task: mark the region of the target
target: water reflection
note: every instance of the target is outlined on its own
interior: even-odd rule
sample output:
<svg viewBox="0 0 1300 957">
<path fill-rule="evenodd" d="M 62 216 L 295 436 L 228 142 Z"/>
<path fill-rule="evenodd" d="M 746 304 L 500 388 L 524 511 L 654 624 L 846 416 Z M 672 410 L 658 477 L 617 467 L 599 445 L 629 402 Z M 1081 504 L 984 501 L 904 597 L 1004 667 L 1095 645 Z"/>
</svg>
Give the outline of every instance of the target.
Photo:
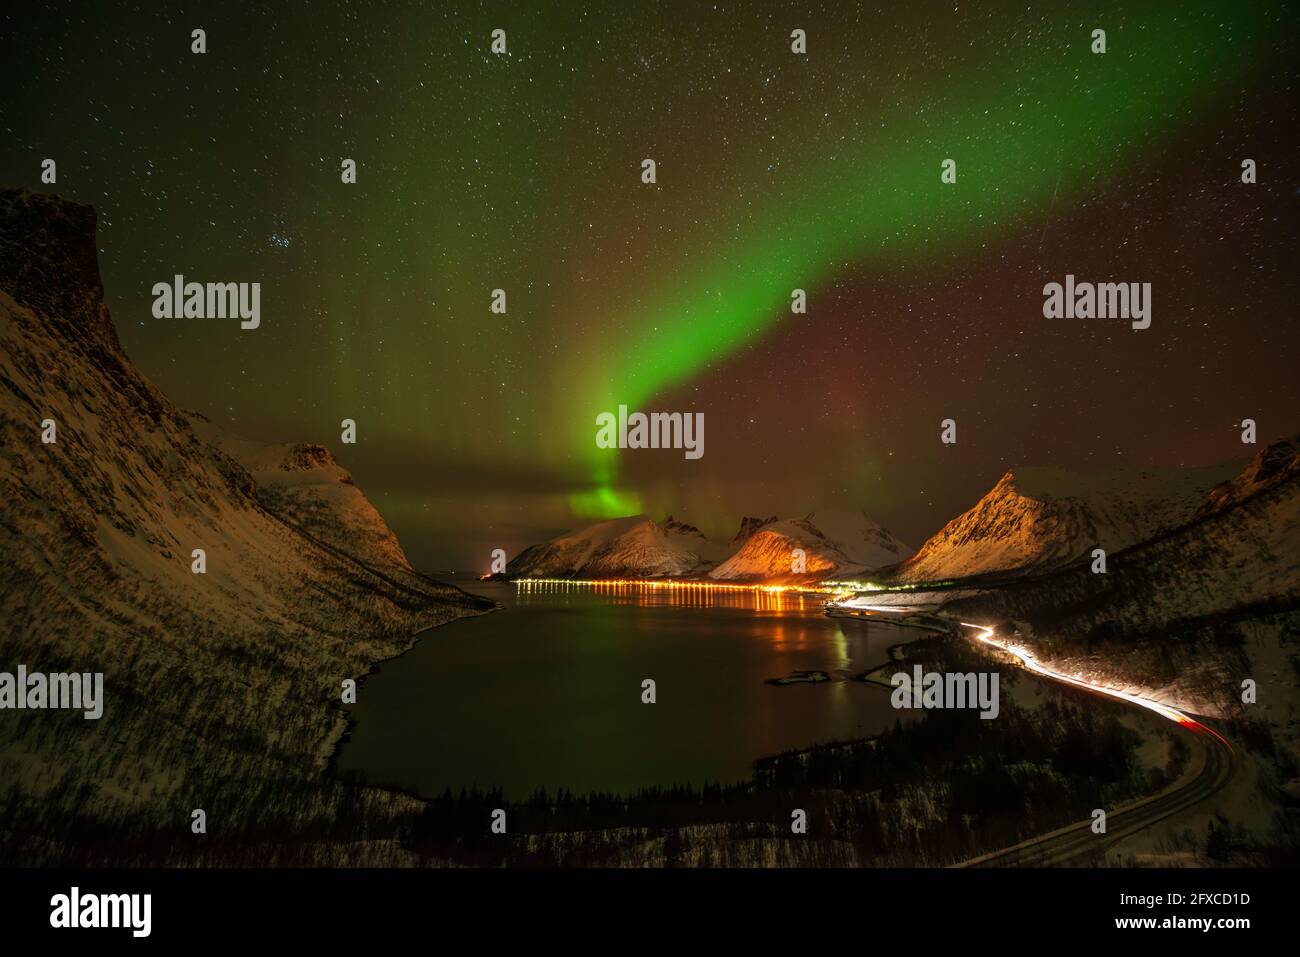
<svg viewBox="0 0 1300 957">
<path fill-rule="evenodd" d="M 919 633 L 880 622 L 826 617 L 817 592 L 643 582 L 520 581 L 475 583 L 470 589 L 502 604 L 501 612 L 458 621 L 425 633 L 410 652 L 386 664 L 367 679 L 366 692 L 350 710 L 354 732 L 337 757 L 339 770 L 357 772 L 373 783 L 392 784 L 429 796 L 469 786 L 496 787 L 522 799 L 539 787 L 623 793 L 654 785 L 745 780 L 755 759 L 802 746 L 875 734 L 900 720 L 886 691 L 851 677 L 889 660 L 889 647 Z M 767 679 L 817 671 L 828 673 L 828 682 L 773 686 Z M 653 707 L 642 701 L 642 681 L 654 678 L 659 696 Z"/>
<path fill-rule="evenodd" d="M 546 580 L 522 580 L 514 582 L 516 605 L 527 605 L 542 601 L 551 605 L 571 595 L 596 596 L 616 605 L 693 607 L 702 609 L 725 608 L 746 609 L 765 613 L 782 614 L 790 612 L 819 610 L 830 593 L 777 586 L 732 585 L 697 582 L 608 580 L 609 581 Z"/>
</svg>

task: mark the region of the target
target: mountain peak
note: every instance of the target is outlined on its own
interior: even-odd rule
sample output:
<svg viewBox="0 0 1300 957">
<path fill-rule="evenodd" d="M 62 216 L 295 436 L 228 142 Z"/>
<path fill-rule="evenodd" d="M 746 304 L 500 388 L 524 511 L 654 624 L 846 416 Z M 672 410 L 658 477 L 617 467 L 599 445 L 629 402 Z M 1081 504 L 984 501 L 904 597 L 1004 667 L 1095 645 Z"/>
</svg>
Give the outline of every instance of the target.
<svg viewBox="0 0 1300 957">
<path fill-rule="evenodd" d="M 1042 571 L 1080 561 L 1097 547 L 1114 552 L 1189 521 L 1210 490 L 1241 467 L 1238 462 L 1195 468 L 1116 468 L 1079 473 L 1056 466 L 1027 466 L 1010 469 L 972 508 L 953 519 L 898 568 L 897 579 L 910 582 L 956 579 L 996 573 Z"/>
<path fill-rule="evenodd" d="M 1263 484 L 1272 482 L 1291 474 L 1300 469 L 1300 434 L 1276 441 L 1267 446 L 1258 453 L 1247 468 L 1246 473 L 1257 483 Z"/>
<path fill-rule="evenodd" d="M 96 236 L 97 215 L 93 207 L 65 200 L 58 196 L 15 188 L 4 188 L 0 190 L 0 287 L 47 322 L 50 328 L 70 340 L 85 337 L 120 356 L 121 347 L 103 299 L 103 287 L 98 264 Z"/>
<path fill-rule="evenodd" d="M 329 449 L 322 445 L 311 443 L 296 443 L 289 447 L 279 467 L 284 471 L 300 471 L 339 465 Z"/>
<path fill-rule="evenodd" d="M 746 523 L 759 522 L 736 552 L 710 572 L 710 578 L 722 580 L 775 581 L 857 575 L 895 563 L 911 552 L 909 548 L 859 510 L 820 510 L 798 519 L 778 520 L 745 519 L 741 530 L 746 532 Z M 803 550 L 804 572 L 794 571 L 795 549 Z"/>
<path fill-rule="evenodd" d="M 664 521 L 661 527 L 666 531 L 672 531 L 680 534 L 697 535 L 702 535 L 700 529 L 695 526 L 675 520 L 675 518 L 670 514 Z"/>
<path fill-rule="evenodd" d="M 548 541 L 528 547 L 509 562 L 509 576 L 516 578 L 542 577 L 641 578 L 685 577 L 701 574 L 724 556 L 724 549 L 710 541 L 696 528 L 668 517 L 660 524 L 642 514 L 600 522 L 567 532 Z"/>
<path fill-rule="evenodd" d="M 747 516 L 742 518 L 739 529 L 730 542 L 731 546 L 741 545 L 756 532 L 765 526 L 778 521 L 778 515 L 773 515 L 767 518 L 760 518 Z"/>
<path fill-rule="evenodd" d="M 1239 474 L 1215 486 L 1209 493 L 1198 515 L 1204 515 L 1223 510 L 1259 492 L 1265 491 L 1290 477 L 1300 473 L 1300 436 L 1293 436 L 1273 442 L 1258 452 Z"/>
</svg>

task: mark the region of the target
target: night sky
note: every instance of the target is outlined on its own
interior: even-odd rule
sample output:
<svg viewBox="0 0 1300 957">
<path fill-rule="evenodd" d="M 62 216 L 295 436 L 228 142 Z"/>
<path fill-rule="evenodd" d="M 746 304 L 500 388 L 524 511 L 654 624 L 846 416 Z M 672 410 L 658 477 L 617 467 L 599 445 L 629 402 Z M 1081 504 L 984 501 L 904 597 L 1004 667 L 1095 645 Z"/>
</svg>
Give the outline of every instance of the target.
<svg viewBox="0 0 1300 957">
<path fill-rule="evenodd" d="M 1300 431 L 1297 101 L 1297 15 L 1285 5 L 1222 3 L 1021 3 L 537 3 L 251 4 L 19 4 L 0 13 L 0 183 L 56 192 L 99 209 L 101 263 L 109 305 L 127 354 L 176 402 L 252 438 L 328 444 L 425 568 L 485 570 L 490 548 L 516 549 L 597 517 L 671 513 L 725 540 L 744 514 L 800 515 L 820 507 L 860 507 L 915 546 L 1015 466 L 1196 465 L 1246 455 L 1236 423 L 1256 418 L 1261 443 Z M 595 446 L 595 416 L 624 403 L 634 410 L 705 412 L 706 455 L 690 462 L 678 451 L 603 451 Z M 151 287 L 179 272 L 192 280 L 262 282 L 261 328 L 242 332 L 235 321 L 153 319 Z M 1152 324 L 1043 318 L 1043 286 L 1070 274 L 1091 282 L 1152 282 Z M 340 419 L 358 421 L 358 445 L 340 445 Z M 940 444 L 940 420 L 958 421 L 957 445 Z M 790 314 L 791 289 L 807 290 L 808 314 Z M 40 184 L 42 158 L 58 161 L 57 185 Z M 357 185 L 339 181 L 344 157 L 358 161 Z M 492 29 L 506 30 L 508 54 L 490 53 Z M 790 52 L 792 29 L 807 31 L 807 55 Z M 1244 158 L 1257 161 L 1259 183 L 1240 183 Z M 494 288 L 507 291 L 507 314 L 489 312 Z M 657 161 L 657 184 L 641 183 L 642 159 Z M 190 31 L 202 27 L 209 52 L 192 54 Z M 957 160 L 957 183 L 940 183 L 945 158 Z M 1107 53 L 1089 51 L 1095 28 L 1107 31 Z"/>
</svg>

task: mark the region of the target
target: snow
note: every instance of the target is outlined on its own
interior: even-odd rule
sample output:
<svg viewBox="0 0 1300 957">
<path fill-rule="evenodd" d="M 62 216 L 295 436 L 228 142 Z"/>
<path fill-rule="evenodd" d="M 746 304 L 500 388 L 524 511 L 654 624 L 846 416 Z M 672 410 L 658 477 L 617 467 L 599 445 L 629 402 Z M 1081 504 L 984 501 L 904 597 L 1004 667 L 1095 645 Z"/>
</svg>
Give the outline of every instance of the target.
<svg viewBox="0 0 1300 957">
<path fill-rule="evenodd" d="M 601 522 L 561 535 L 548 542 L 530 547 L 508 563 L 506 573 L 515 578 L 568 577 L 606 578 L 653 578 L 684 577 L 702 574 L 725 554 L 725 547 L 712 542 L 696 529 L 668 518 L 661 525 L 643 514 Z"/>
<path fill-rule="evenodd" d="M 57 821 L 74 818 L 114 820 L 129 812 L 159 813 L 181 788 L 200 788 L 228 808 L 231 829 L 250 824 L 230 797 L 318 774 L 345 725 L 338 694 L 341 678 L 363 676 L 376 662 L 408 648 L 416 631 L 483 609 L 486 603 L 411 571 L 386 525 L 332 458 L 300 446 L 263 447 L 231 438 L 224 452 L 139 371 L 121 349 L 104 303 L 98 273 L 93 210 L 52 197 L 0 189 L 0 240 L 21 235 L 22 248 L 0 248 L 0 496 L 6 504 L 0 528 L 0 605 L 6 658 L 34 669 L 104 672 L 105 713 L 96 730 L 49 722 L 14 725 L 0 762 L 9 814 L 57 840 Z M 57 422 L 57 442 L 41 442 L 41 420 Z M 206 551 L 206 575 L 190 570 L 195 548 Z"/>
<path fill-rule="evenodd" d="M 1012 571 L 1042 571 L 1089 559 L 1095 547 L 1113 553 L 1191 520 L 1212 488 L 1240 470 L 1242 462 L 1231 462 L 1196 469 L 1116 469 L 1090 473 L 1073 473 L 1056 467 L 1031 467 L 1009 470 L 975 506 L 948 523 L 897 570 L 896 580 L 903 582 L 941 581 Z"/>
<path fill-rule="evenodd" d="M 337 463 L 328 449 L 319 445 L 299 443 L 262 444 L 233 436 L 195 412 L 186 414 L 196 434 L 232 457 L 248 470 L 257 486 L 256 494 L 259 502 L 281 517 L 291 516 L 295 524 L 310 535 L 379 567 L 414 572 L 395 535 L 354 482 L 350 474 Z"/>
<path fill-rule="evenodd" d="M 744 520 L 742 529 L 758 527 L 737 549 L 710 541 L 695 528 L 668 518 L 661 525 L 643 514 L 601 522 L 565 534 L 525 550 L 507 565 L 510 577 L 658 578 L 707 576 L 717 580 L 775 581 L 856 573 L 896 562 L 911 550 L 861 512 L 829 510 L 793 520 Z M 807 575 L 791 575 L 792 551 L 796 546 L 806 550 Z"/>
<path fill-rule="evenodd" d="M 739 580 L 770 581 L 857 575 L 898 561 L 911 550 L 861 511 L 844 510 L 836 511 L 818 511 L 802 519 L 776 521 L 761 527 L 732 555 L 709 574 L 715 580 Z M 792 571 L 793 550 L 797 548 L 804 550 L 806 574 L 800 575 Z"/>
</svg>

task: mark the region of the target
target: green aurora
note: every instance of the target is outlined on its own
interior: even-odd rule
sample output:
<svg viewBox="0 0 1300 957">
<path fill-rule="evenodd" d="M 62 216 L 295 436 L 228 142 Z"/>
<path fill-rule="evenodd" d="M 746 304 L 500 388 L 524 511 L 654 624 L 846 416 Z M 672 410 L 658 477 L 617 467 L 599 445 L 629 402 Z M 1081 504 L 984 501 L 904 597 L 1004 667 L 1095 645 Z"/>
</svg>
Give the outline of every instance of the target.
<svg viewBox="0 0 1300 957">
<path fill-rule="evenodd" d="M 517 548 L 586 519 L 673 511 L 719 536 L 745 509 L 808 509 L 833 500 L 892 522 L 891 508 L 924 535 L 1021 454 L 1087 464 L 1118 447 L 1175 461 L 1192 445 L 1153 449 L 1148 424 L 1106 409 L 1080 452 L 1017 446 L 996 395 L 973 393 L 968 375 L 1018 375 L 1017 400 L 1044 417 L 1039 433 L 1066 434 L 1080 396 L 1053 393 L 1066 373 L 1145 375 L 1158 359 L 1171 382 L 1222 350 L 1226 331 L 1162 319 L 1120 371 L 1099 338 L 1071 343 L 1072 332 L 1032 337 L 1034 303 L 1020 298 L 998 316 L 965 307 L 945 290 L 1006 282 L 999 256 L 1016 279 L 1085 266 L 1088 249 L 1068 244 L 1051 262 L 1024 256 L 1023 239 L 1053 228 L 1065 245 L 1078 210 L 1111 202 L 1111 190 L 1149 169 L 1150 192 L 1190 190 L 1168 152 L 1195 135 L 1199 144 L 1277 101 L 1255 96 L 1294 53 L 1295 15 L 1283 6 L 1200 2 L 903 5 L 652 2 L 514 5 L 400 2 L 363 9 L 289 1 L 252 14 L 211 9 L 102 18 L 49 11 L 15 25 L 5 62 L 3 181 L 39 190 L 40 157 L 58 157 L 60 194 L 97 206 L 105 293 L 127 352 L 172 398 L 253 439 L 317 441 L 332 447 L 418 559 L 437 567 L 477 567 L 494 544 Z M 237 335 L 219 324 L 158 323 L 149 317 L 152 284 L 180 273 L 203 280 L 262 280 L 262 328 Z M 633 410 L 704 411 L 711 452 L 699 463 L 598 449 L 595 416 L 623 404 Z M 957 454 L 982 457 L 963 486 L 926 458 L 937 418 L 925 390 L 998 436 Z M 1265 333 L 1253 357 L 1232 356 L 1236 402 L 1286 405 L 1292 392 Z M 1128 249 L 1137 267 L 1157 274 L 1168 249 L 1140 243 Z M 1151 410 L 1203 431 L 1210 409 Z M 1260 316 L 1270 286 L 1255 282 L 1238 298 Z M 206 56 L 189 53 L 189 31 L 201 23 L 209 36 Z M 774 408 L 784 389 L 807 392 L 797 413 Z M 795 440 L 808 461 L 791 480 L 785 446 Z M 359 445 L 339 447 L 339 421 L 357 420 Z M 341 158 L 357 160 L 357 185 L 340 184 Z M 807 290 L 808 315 L 790 314 L 792 289 Z M 1209 244 L 1194 253 L 1197 267 L 1225 261 Z M 507 30 L 508 54 L 490 53 L 490 32 Z M 489 312 L 492 289 L 507 291 L 507 314 Z M 807 54 L 791 53 L 793 28 L 807 30 Z M 642 159 L 657 161 L 657 184 L 641 183 Z M 957 183 L 940 182 L 942 161 L 956 160 Z M 1228 182 L 1236 152 L 1212 160 Z M 1096 28 L 1106 30 L 1107 53 L 1089 50 Z M 1247 198 L 1276 204 L 1271 184 Z M 913 320 L 930 340 L 907 342 Z M 805 339 L 816 356 L 789 355 Z"/>
<path fill-rule="evenodd" d="M 970 77 L 932 78 L 918 114 L 891 118 L 840 147 L 833 163 L 811 150 L 814 160 L 796 171 L 806 188 L 773 191 L 757 215 L 732 240 L 720 245 L 635 316 L 635 329 L 653 331 L 608 351 L 610 374 L 597 377 L 578 394 L 592 397 L 588 409 L 639 408 L 786 316 L 792 289 L 814 290 L 837 263 L 870 261 L 896 263 L 933 254 L 940 246 L 973 246 L 1034 216 L 1058 193 L 1066 196 L 1140 157 L 1117 153 L 1114 143 L 1167 132 L 1162 127 L 1201 108 L 1227 72 L 1249 63 L 1260 26 L 1245 10 L 1181 3 L 1153 5 L 1109 40 L 1105 56 L 1090 52 L 1090 32 L 1064 29 L 1029 52 L 1030 59 L 973 63 Z M 633 492 L 615 492 L 618 450 L 592 449 L 592 475 L 597 488 L 572 496 L 574 511 L 586 517 L 607 518 L 640 510 Z M 947 157 L 957 160 L 957 183 L 941 184 L 939 163 Z M 574 444 L 591 448 L 591 429 L 575 431 Z M 1038 107 L 1026 109 L 1026 94 L 1031 88 Z"/>
</svg>

